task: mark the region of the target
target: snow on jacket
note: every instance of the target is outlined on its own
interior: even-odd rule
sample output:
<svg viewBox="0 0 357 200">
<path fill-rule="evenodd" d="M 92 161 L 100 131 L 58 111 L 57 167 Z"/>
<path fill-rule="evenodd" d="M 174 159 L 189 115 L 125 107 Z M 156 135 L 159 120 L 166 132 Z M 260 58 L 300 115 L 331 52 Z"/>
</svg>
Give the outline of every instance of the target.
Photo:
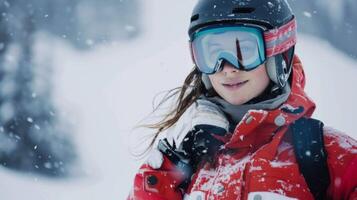
<svg viewBox="0 0 357 200">
<path fill-rule="evenodd" d="M 225 148 L 218 154 L 214 163 L 203 163 L 192 178 L 189 188 L 185 191 L 181 191 L 178 186 L 182 181 L 183 177 L 180 171 L 177 171 L 170 161 L 166 157 L 160 169 L 156 170 L 145 164 L 141 167 L 134 180 L 134 186 L 127 200 L 191 200 L 230 199 L 234 200 L 247 199 L 296 199 L 309 200 L 314 198 L 301 174 L 295 157 L 290 134 L 287 130 L 291 123 L 303 116 L 310 118 L 316 106 L 304 92 L 305 76 L 300 60 L 295 56 L 293 65 L 291 93 L 287 101 L 275 110 L 250 110 L 236 127 L 229 141 L 225 144 Z M 332 199 L 357 199 L 357 142 L 353 139 L 342 133 L 331 128 L 324 127 L 324 141 L 328 157 L 327 159 L 331 183 L 327 191 L 327 198 Z M 300 109 L 300 113 L 292 112 Z"/>
</svg>

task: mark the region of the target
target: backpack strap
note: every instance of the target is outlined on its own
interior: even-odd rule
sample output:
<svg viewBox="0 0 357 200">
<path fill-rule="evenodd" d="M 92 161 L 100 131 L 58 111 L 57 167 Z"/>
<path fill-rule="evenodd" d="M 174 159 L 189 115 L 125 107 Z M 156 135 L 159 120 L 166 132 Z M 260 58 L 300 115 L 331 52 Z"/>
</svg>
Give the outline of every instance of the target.
<svg viewBox="0 0 357 200">
<path fill-rule="evenodd" d="M 324 144 L 323 135 L 323 128 L 324 124 L 320 121 L 315 119 L 309 118 L 300 118 L 291 125 L 290 129 L 292 133 L 293 143 L 296 159 L 298 163 L 300 171 L 304 178 L 310 190 L 316 200 L 325 199 L 328 187 L 330 183 L 330 179 L 329 172 L 327 164 L 327 155 Z"/>
</svg>

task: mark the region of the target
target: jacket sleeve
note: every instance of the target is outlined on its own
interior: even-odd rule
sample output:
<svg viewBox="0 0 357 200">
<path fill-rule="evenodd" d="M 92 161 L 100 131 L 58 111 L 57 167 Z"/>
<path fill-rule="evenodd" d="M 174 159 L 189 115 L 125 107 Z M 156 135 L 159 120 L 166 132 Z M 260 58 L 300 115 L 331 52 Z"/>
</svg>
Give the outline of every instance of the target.
<svg viewBox="0 0 357 200">
<path fill-rule="evenodd" d="M 328 196 L 332 199 L 338 199 L 353 200 L 357 199 L 357 142 L 352 138 L 336 130 L 329 128 L 324 128 L 324 139 L 326 150 L 328 155 L 327 160 L 329 168 L 330 178 L 330 185 L 328 189 Z"/>
<path fill-rule="evenodd" d="M 178 185 L 184 181 L 184 175 L 179 171 L 175 167 L 164 155 L 164 161 L 162 165 L 159 169 L 154 169 L 146 164 L 142 165 L 134 179 L 134 185 L 127 199 L 128 200 L 183 200 L 183 192 L 179 189 Z"/>
</svg>

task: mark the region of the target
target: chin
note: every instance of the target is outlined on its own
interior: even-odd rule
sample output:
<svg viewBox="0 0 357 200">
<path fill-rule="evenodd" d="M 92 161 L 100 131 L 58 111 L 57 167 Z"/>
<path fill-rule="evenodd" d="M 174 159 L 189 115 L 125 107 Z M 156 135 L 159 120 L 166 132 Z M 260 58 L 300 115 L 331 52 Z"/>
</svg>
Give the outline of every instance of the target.
<svg viewBox="0 0 357 200">
<path fill-rule="evenodd" d="M 225 100 L 229 103 L 233 105 L 241 105 L 247 102 L 245 99 L 235 98 L 226 98 Z"/>
</svg>

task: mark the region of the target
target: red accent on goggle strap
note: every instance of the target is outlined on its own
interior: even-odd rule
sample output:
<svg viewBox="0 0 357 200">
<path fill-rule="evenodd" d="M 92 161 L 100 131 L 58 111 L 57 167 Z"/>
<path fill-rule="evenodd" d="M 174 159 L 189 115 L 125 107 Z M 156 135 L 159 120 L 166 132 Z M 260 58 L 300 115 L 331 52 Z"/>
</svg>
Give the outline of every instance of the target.
<svg viewBox="0 0 357 200">
<path fill-rule="evenodd" d="M 272 47 L 267 47 L 266 51 L 266 55 L 267 57 L 271 57 L 281 53 L 287 50 L 296 44 L 296 27 L 297 27 L 295 18 L 288 23 L 279 28 L 271 30 L 264 32 L 264 37 L 266 45 L 266 47 L 268 43 L 275 43 Z M 287 38 L 283 39 L 289 32 L 290 36 Z"/>
<path fill-rule="evenodd" d="M 266 51 L 267 57 L 271 57 L 277 55 L 286 51 L 292 47 L 296 44 L 296 37 L 291 37 L 293 38 L 290 38 L 282 43 L 272 48 L 267 49 Z"/>
<path fill-rule="evenodd" d="M 294 19 L 292 20 L 286 24 L 278 28 L 274 29 L 264 32 L 264 37 L 267 42 L 272 41 L 270 40 L 275 40 L 276 38 L 281 36 L 281 35 L 290 31 L 296 29 L 296 20 Z"/>
</svg>

